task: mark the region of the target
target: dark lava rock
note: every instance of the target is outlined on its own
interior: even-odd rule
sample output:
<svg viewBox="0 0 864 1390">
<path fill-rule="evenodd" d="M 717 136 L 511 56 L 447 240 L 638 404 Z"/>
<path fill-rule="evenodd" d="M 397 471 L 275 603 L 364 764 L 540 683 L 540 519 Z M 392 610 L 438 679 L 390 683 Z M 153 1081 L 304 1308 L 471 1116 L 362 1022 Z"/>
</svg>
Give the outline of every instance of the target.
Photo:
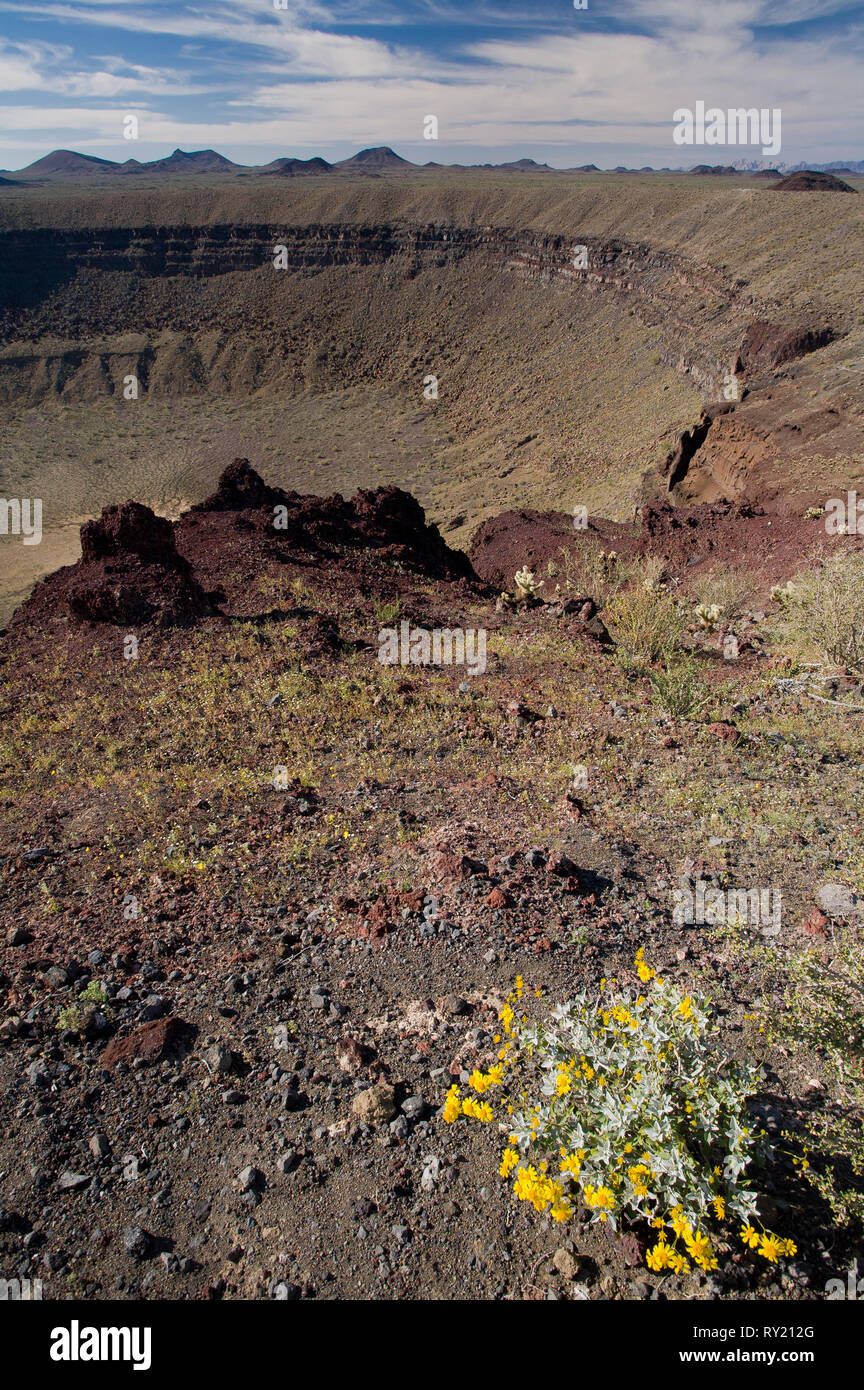
<svg viewBox="0 0 864 1390">
<path fill-rule="evenodd" d="M 178 524 L 184 551 L 196 564 L 196 551 L 211 535 L 212 526 L 221 513 L 234 513 L 232 528 L 248 532 L 259 545 L 263 540 L 285 560 L 295 553 L 329 556 L 350 564 L 352 554 L 369 551 L 435 578 L 477 580 L 467 556 L 448 547 L 435 526 L 427 523 L 423 508 L 411 494 L 393 486 L 360 491 L 349 501 L 337 493 L 330 497 L 304 496 L 267 485 L 246 459 L 237 458 L 222 472 L 216 493 L 184 514 Z"/>
<path fill-rule="evenodd" d="M 82 559 L 74 565 L 61 568 L 36 586 L 30 599 L 17 611 L 14 622 L 28 621 L 37 625 L 41 617 L 65 606 L 79 620 L 133 627 L 151 624 L 166 627 L 185 627 L 216 610 L 193 576 L 188 561 L 176 551 L 173 525 L 144 506 L 132 501 L 104 508 L 100 518 L 86 523 L 81 528 Z"/>
<path fill-rule="evenodd" d="M 103 560 L 137 556 L 143 563 L 172 566 L 179 560 L 174 544 L 172 522 L 153 513 L 149 507 L 130 501 L 125 503 L 104 508 L 100 518 L 85 523 L 81 528 L 82 563 L 87 564 Z"/>
<path fill-rule="evenodd" d="M 270 508 L 285 501 L 287 495 L 279 489 L 269 487 L 245 458 L 236 458 L 221 474 L 216 492 L 203 502 L 192 508 L 192 512 L 209 511 L 233 511 L 251 509 Z"/>
<path fill-rule="evenodd" d="M 126 1226 L 123 1232 L 123 1244 L 125 1252 L 134 1260 L 139 1261 L 146 1259 L 153 1245 L 152 1237 L 143 1228 L 136 1226 Z"/>
</svg>

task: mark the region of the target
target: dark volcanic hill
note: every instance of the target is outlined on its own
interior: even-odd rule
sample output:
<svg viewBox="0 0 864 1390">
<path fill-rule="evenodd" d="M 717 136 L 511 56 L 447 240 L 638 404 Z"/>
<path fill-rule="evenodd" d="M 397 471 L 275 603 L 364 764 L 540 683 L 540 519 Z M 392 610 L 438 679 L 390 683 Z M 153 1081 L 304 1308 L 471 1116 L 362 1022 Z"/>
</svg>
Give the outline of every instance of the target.
<svg viewBox="0 0 864 1390">
<path fill-rule="evenodd" d="M 361 151 L 347 159 L 340 161 L 333 167 L 345 169 L 373 170 L 378 171 L 392 169 L 408 169 L 414 167 L 410 162 L 399 156 L 389 147 L 372 147 Z"/>
<path fill-rule="evenodd" d="M 848 184 L 831 174 L 812 170 L 805 170 L 785 177 L 773 186 L 774 191 L 830 191 L 855 193 L 855 190 Z"/>
<path fill-rule="evenodd" d="M 279 158 L 256 172 L 272 175 L 290 177 L 321 174 L 330 172 L 333 166 L 322 158 L 317 156 L 306 160 L 288 157 Z"/>
<path fill-rule="evenodd" d="M 176 148 L 170 156 L 159 160 L 149 162 L 140 167 L 149 171 L 162 171 L 191 173 L 237 172 L 241 167 L 211 149 L 188 152 Z"/>
<path fill-rule="evenodd" d="M 52 152 L 27 166 L 18 172 L 29 175 L 89 175 L 116 172 L 120 166 L 117 162 L 68 150 L 61 149 Z"/>
</svg>

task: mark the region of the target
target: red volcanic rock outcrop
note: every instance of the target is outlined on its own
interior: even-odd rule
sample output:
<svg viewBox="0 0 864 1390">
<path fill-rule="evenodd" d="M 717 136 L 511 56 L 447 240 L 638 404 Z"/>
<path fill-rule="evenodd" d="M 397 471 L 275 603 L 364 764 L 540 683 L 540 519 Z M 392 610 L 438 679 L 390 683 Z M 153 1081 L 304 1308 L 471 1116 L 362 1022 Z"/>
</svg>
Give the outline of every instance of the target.
<svg viewBox="0 0 864 1390">
<path fill-rule="evenodd" d="M 350 500 L 344 503 L 338 496 L 331 501 L 339 504 L 345 544 L 375 549 L 393 560 L 437 578 L 475 578 L 469 559 L 462 553 L 447 546 L 435 525 L 426 522 L 424 509 L 411 494 L 392 486 L 370 490 L 361 490 Z"/>
<path fill-rule="evenodd" d="M 816 328 L 791 327 L 756 320 L 747 327 L 733 368 L 735 372 L 751 372 L 757 369 L 773 368 L 814 351 L 828 344 L 835 337 L 830 327 Z"/>
<path fill-rule="evenodd" d="M 682 576 L 709 570 L 716 564 L 741 568 L 754 578 L 755 584 L 765 592 L 771 584 L 794 572 L 812 549 L 819 532 L 813 530 L 818 524 L 801 517 L 797 512 L 767 512 L 757 505 L 725 502 L 705 503 L 689 506 L 675 506 L 665 503 L 646 505 L 641 509 L 641 532 L 632 553 L 643 556 L 651 555 L 663 559 L 670 573 Z"/>
<path fill-rule="evenodd" d="M 262 615 L 261 581 L 310 567 L 339 576 L 342 585 L 371 581 L 370 570 L 377 567 L 381 574 L 418 573 L 435 580 L 478 582 L 467 556 L 447 546 L 435 525 L 427 524 L 424 510 L 412 495 L 393 486 L 358 492 L 353 498 L 304 496 L 267 485 L 246 459 L 236 459 L 223 471 L 215 494 L 183 514 L 175 525 L 133 500 L 105 508 L 100 517 L 81 526 L 81 560 L 43 579 L 13 618 L 15 624 L 28 624 L 35 633 L 67 618 L 126 626 L 188 627 L 207 616 L 279 619 L 283 614 L 273 608 Z M 302 635 L 310 655 L 338 649 L 339 635 L 336 621 L 304 613 L 310 627 Z"/>
<path fill-rule="evenodd" d="M 129 502 L 104 508 L 100 518 L 86 523 L 81 528 L 82 563 L 86 564 L 108 559 L 116 559 L 135 555 L 145 564 L 170 564 L 179 560 L 174 545 L 172 522 L 153 513 L 151 509 L 136 502 Z"/>
<path fill-rule="evenodd" d="M 204 501 L 192 508 L 192 512 L 209 511 L 232 511 L 270 507 L 286 501 L 286 495 L 282 490 L 269 487 L 245 458 L 236 458 L 222 471 L 216 492 Z"/>
<path fill-rule="evenodd" d="M 382 558 L 439 579 L 476 579 L 467 557 L 447 546 L 435 525 L 427 524 L 423 508 L 411 494 L 392 486 L 360 491 L 352 498 L 304 496 L 267 485 L 246 459 L 236 459 L 222 473 L 216 493 L 193 508 L 178 521 L 178 535 L 195 568 L 212 528 L 215 514 L 236 512 L 235 525 L 247 530 L 253 529 L 268 539 L 268 549 L 286 560 L 299 553 L 330 559 L 348 558 L 362 551 L 373 551 Z"/>
<path fill-rule="evenodd" d="M 172 524 L 143 505 L 132 501 L 105 508 L 99 519 L 85 523 L 81 529 L 82 558 L 76 565 L 64 567 L 42 581 L 16 617 L 25 617 L 31 622 L 43 612 L 54 615 L 65 607 L 78 620 L 133 626 L 152 624 L 165 627 L 188 626 L 201 617 L 215 612 L 213 605 L 193 576 L 188 561 L 176 551 Z"/>
<path fill-rule="evenodd" d="M 562 552 L 572 549 L 622 550 L 634 533 L 631 525 L 592 517 L 586 530 L 575 530 L 573 517 L 565 513 L 524 508 L 517 511 L 507 511 L 483 521 L 471 537 L 468 553 L 471 562 L 481 579 L 499 591 L 513 589 L 515 573 L 526 565 L 540 580 L 549 561 L 560 565 Z M 545 579 L 541 596 L 552 600 L 557 581 Z"/>
</svg>

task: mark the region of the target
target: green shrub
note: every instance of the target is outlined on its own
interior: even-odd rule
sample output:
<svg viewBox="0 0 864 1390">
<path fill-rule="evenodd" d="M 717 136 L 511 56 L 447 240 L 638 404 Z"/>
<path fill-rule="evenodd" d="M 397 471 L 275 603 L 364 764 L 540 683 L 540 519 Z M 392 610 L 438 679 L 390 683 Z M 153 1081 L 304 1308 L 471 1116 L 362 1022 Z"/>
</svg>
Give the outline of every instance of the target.
<svg viewBox="0 0 864 1390">
<path fill-rule="evenodd" d="M 684 628 L 684 620 L 673 600 L 664 594 L 650 591 L 642 587 L 631 587 L 618 592 L 603 613 L 604 620 L 619 649 L 619 654 L 625 664 L 638 667 L 671 655 L 678 647 Z"/>
<path fill-rule="evenodd" d="M 662 669 L 651 672 L 650 679 L 653 698 L 657 705 L 673 717 L 685 718 L 698 713 L 709 703 L 711 697 L 700 677 L 698 664 L 693 658 L 684 656 L 670 662 Z"/>
<path fill-rule="evenodd" d="M 752 576 L 744 569 L 721 565 L 692 582 L 691 590 L 697 605 L 719 607 L 724 618 L 731 620 L 741 615 L 752 603 L 755 593 L 755 586 Z"/>
<path fill-rule="evenodd" d="M 97 980 L 91 980 L 78 997 L 76 1001 L 65 1006 L 59 1013 L 57 1027 L 61 1030 L 80 1030 L 95 1007 L 104 1008 L 107 1001 L 107 994 L 102 983 Z"/>
<path fill-rule="evenodd" d="M 446 1098 L 442 1119 L 452 1124 L 462 1115 L 490 1124 L 498 1114 L 507 1140 L 499 1171 L 518 1197 L 563 1223 L 573 1218 L 581 1204 L 592 1222 L 607 1222 L 612 1228 L 640 1226 L 657 1242 L 646 1256 L 649 1268 L 684 1273 L 694 1264 L 707 1271 L 718 1267 L 710 1228 L 734 1220 L 739 1240 L 771 1262 L 796 1252 L 794 1243 L 757 1228 L 757 1197 L 748 1185 L 747 1170 L 770 1156 L 767 1142 L 750 1121 L 745 1098 L 760 1087 L 758 1069 L 721 1056 L 705 1004 L 693 995 L 682 996 L 647 964 L 641 948 L 634 963 L 644 990 L 635 998 L 602 980 L 599 992 L 584 993 L 549 1011 L 543 1021 L 530 1021 L 524 1010 L 522 977 L 501 1012 L 500 1052 L 488 1072 L 474 1071 L 465 1095 L 454 1085 Z"/>
</svg>

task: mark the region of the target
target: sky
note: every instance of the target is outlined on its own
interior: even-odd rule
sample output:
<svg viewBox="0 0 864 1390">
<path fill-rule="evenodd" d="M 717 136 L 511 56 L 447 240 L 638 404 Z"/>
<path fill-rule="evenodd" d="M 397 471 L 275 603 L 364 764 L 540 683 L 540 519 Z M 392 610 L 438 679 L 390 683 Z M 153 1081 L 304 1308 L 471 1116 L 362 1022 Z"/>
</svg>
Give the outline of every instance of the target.
<svg viewBox="0 0 864 1390">
<path fill-rule="evenodd" d="M 214 148 L 240 163 L 263 163 L 281 155 L 338 159 L 371 145 L 388 145 L 413 162 L 478 163 L 529 157 L 561 168 L 578 165 L 679 167 L 750 159 L 770 165 L 864 158 L 864 4 L 855 0 L 577 0 L 478 0 L 0 0 L 0 166 L 15 170 L 57 147 L 119 160 L 160 158 L 175 149 Z M 752 107 L 782 111 L 782 153 L 764 160 L 760 147 L 745 145 L 681 146 L 673 142 L 673 113 L 701 102 L 716 108 Z"/>
</svg>

